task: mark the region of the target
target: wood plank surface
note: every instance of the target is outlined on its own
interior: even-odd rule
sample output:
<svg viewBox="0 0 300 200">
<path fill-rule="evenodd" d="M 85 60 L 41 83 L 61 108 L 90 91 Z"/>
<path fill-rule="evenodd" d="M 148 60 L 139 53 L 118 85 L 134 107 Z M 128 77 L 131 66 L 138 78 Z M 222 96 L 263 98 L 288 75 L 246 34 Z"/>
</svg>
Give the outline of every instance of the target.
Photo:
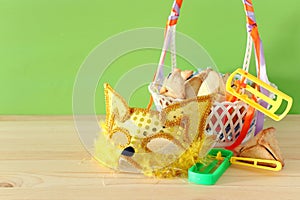
<svg viewBox="0 0 300 200">
<path fill-rule="evenodd" d="M 267 120 L 266 127 L 274 126 L 277 130 L 277 136 L 281 149 L 286 160 L 286 167 L 280 172 L 271 172 L 254 169 L 250 170 L 243 167 L 231 166 L 214 186 L 201 186 L 188 183 L 186 179 L 163 180 L 148 178 L 138 175 L 115 172 L 102 166 L 93 160 L 80 141 L 71 116 L 0 116 L 0 200 L 14 199 L 18 200 L 22 199 L 35 200 L 70 199 L 78 200 L 83 199 L 130 199 L 189 199 L 193 200 L 228 199 L 300 199 L 300 115 L 291 115 L 280 122 Z"/>
</svg>

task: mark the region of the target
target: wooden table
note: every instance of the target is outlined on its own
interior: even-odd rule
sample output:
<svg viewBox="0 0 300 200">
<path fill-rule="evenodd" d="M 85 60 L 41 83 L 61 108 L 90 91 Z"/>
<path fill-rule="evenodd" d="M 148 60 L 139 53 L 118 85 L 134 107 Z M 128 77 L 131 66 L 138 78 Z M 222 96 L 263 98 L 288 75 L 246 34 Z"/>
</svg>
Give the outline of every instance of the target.
<svg viewBox="0 0 300 200">
<path fill-rule="evenodd" d="M 277 137 L 286 160 L 286 166 L 282 172 L 271 172 L 232 166 L 214 186 L 203 186 L 191 184 L 184 179 L 170 180 L 161 180 L 146 178 L 141 175 L 136 175 L 114 172 L 101 166 L 89 156 L 81 144 L 75 129 L 72 117 L 0 116 L 0 200 L 17 199 L 39 200 L 50 199 L 89 199 L 180 199 L 184 200 L 189 199 L 197 200 L 222 199 L 300 199 L 300 115 L 292 115 L 280 122 L 267 121 L 266 126 L 274 126 L 278 129 Z"/>
</svg>

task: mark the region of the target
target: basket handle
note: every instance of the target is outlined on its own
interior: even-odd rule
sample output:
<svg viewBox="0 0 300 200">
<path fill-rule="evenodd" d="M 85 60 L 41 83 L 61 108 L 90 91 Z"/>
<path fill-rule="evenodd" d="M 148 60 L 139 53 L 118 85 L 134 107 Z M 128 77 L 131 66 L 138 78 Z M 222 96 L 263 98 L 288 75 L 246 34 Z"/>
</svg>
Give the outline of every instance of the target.
<svg viewBox="0 0 300 200">
<path fill-rule="evenodd" d="M 167 52 L 169 48 L 169 47 L 171 43 L 171 46 L 172 72 L 176 66 L 176 44 L 175 46 L 176 25 L 178 21 L 183 1 L 184 0 L 174 0 L 174 2 L 172 8 L 171 13 L 168 19 L 165 31 L 165 37 L 163 46 L 160 58 L 158 67 L 153 79 L 153 82 L 160 83 L 162 83 L 164 79 L 164 64 Z M 153 98 L 151 94 L 149 102 L 146 109 L 149 111 L 151 108 L 153 104 Z"/>
<path fill-rule="evenodd" d="M 260 79 L 269 84 L 269 81 L 267 76 L 266 69 L 264 53 L 262 42 L 259 34 L 253 7 L 252 0 L 242 0 L 246 14 L 247 19 L 247 23 L 248 39 L 245 57 L 243 66 L 244 70 L 248 71 L 251 58 L 252 48 L 254 42 L 255 51 L 257 75 Z M 171 13 L 168 19 L 165 33 L 165 37 L 164 44 L 161 55 L 158 68 L 155 76 L 153 81 L 161 80 L 163 75 L 163 68 L 166 55 L 169 48 L 171 49 L 171 56 L 176 56 L 175 45 L 175 36 L 176 26 L 178 22 L 180 16 L 180 12 L 182 7 L 183 0 L 174 0 L 173 7 L 172 5 Z M 177 65 L 173 62 L 177 60 L 172 57 L 172 69 Z"/>
<path fill-rule="evenodd" d="M 163 46 L 157 70 L 154 76 L 153 82 L 155 82 L 162 83 L 164 78 L 164 64 L 167 52 L 170 46 L 171 53 L 172 65 L 172 72 L 176 65 L 176 44 L 175 46 L 176 26 L 180 15 L 180 11 L 182 6 L 183 0 L 174 0 L 173 7 L 172 5 L 171 13 L 168 19 L 165 30 L 165 37 Z"/>
<path fill-rule="evenodd" d="M 254 9 L 253 7 L 252 0 L 243 0 L 245 10 L 247 18 L 247 25 L 249 36 L 251 36 L 252 40 L 254 44 L 255 51 L 256 65 L 257 77 L 261 80 L 269 85 L 270 85 L 267 74 L 266 67 L 264 52 L 263 44 L 259 34 L 258 28 L 256 20 L 254 13 Z M 264 121 L 264 115 L 263 113 L 258 111 L 256 118 L 256 124 L 255 135 L 257 135 L 262 129 L 263 131 Z M 269 91 L 264 88 L 260 88 L 261 92 L 262 93 L 267 96 L 269 96 Z M 260 105 L 266 108 L 268 107 L 268 103 L 264 101 L 260 100 Z"/>
</svg>

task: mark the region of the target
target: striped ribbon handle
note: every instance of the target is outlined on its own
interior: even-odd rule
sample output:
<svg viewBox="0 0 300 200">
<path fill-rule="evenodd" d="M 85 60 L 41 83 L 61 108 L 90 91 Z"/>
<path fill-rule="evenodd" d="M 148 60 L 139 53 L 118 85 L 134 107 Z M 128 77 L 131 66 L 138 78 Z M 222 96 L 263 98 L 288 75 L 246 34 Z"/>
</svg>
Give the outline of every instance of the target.
<svg viewBox="0 0 300 200">
<path fill-rule="evenodd" d="M 165 34 L 164 44 L 162 50 L 158 67 L 153 79 L 153 82 L 157 84 L 157 87 L 161 87 L 162 84 L 164 80 L 164 64 L 167 52 L 170 46 L 171 50 L 172 68 L 172 72 L 176 66 L 176 48 L 175 41 L 176 29 L 176 25 L 178 21 L 180 13 L 180 10 L 182 6 L 183 0 L 175 0 L 172 8 L 171 13 L 168 19 L 166 27 Z M 153 98 L 154 97 L 150 96 L 150 100 L 147 107 L 147 110 L 150 110 L 153 104 Z"/>
<path fill-rule="evenodd" d="M 257 77 L 266 83 L 270 85 L 267 74 L 266 67 L 264 52 L 263 44 L 259 34 L 258 28 L 254 12 L 254 8 L 253 5 L 252 0 L 243 0 L 244 5 L 247 18 L 248 39 L 249 38 L 251 37 L 252 41 L 253 42 L 248 43 L 248 47 L 250 44 L 252 49 L 252 43 L 254 43 L 255 52 L 256 64 Z M 263 128 L 264 124 L 264 114 L 258 111 L 258 113 L 256 119 L 256 126 L 255 135 L 259 133 Z M 264 95 L 269 96 L 269 91 L 263 88 L 260 88 L 260 90 Z M 265 102 L 261 100 L 260 105 L 266 108 L 268 107 L 268 103 Z M 248 53 L 246 49 L 245 63 L 250 63 L 250 58 L 248 61 L 247 55 L 249 52 Z M 246 65 L 246 67 L 248 67 L 249 68 L 250 67 Z"/>
<path fill-rule="evenodd" d="M 180 12 L 182 6 L 183 0 L 175 0 L 172 7 L 170 16 L 169 16 L 166 27 L 164 44 L 162 50 L 158 67 L 154 78 L 154 82 L 158 83 L 162 83 L 164 78 L 164 64 L 167 52 L 170 47 L 171 53 L 172 72 L 175 67 L 176 69 L 176 47 L 175 42 L 176 30 L 176 26 L 179 18 Z"/>
<path fill-rule="evenodd" d="M 247 24 L 248 38 L 246 50 L 243 67 L 244 71 L 248 71 L 251 58 L 253 43 L 254 45 L 256 61 L 256 65 L 257 77 L 266 83 L 270 85 L 267 74 L 266 70 L 266 66 L 264 52 L 262 41 L 259 34 L 253 6 L 252 0 L 242 0 L 245 9 L 247 20 Z M 172 66 L 173 70 L 176 66 L 176 57 L 175 40 L 176 26 L 180 15 L 180 11 L 182 6 L 183 0 L 175 0 L 171 11 L 171 15 L 169 16 L 166 28 L 164 44 L 161 55 L 157 71 L 154 78 L 154 82 L 158 83 L 162 83 L 164 78 L 163 67 L 164 69 L 164 63 L 168 49 L 171 48 Z M 257 118 L 255 135 L 263 129 L 264 119 L 264 114 L 258 111 Z M 269 96 L 269 92 L 263 88 L 260 88 L 261 92 L 267 96 Z M 260 102 L 260 104 L 266 108 L 269 105 L 265 102 Z"/>
</svg>

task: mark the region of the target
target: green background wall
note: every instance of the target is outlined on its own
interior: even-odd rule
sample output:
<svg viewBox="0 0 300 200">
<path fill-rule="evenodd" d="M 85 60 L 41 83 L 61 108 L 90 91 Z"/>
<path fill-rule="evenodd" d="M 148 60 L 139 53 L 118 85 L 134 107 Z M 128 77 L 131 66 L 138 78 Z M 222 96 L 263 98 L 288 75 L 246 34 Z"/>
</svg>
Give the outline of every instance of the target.
<svg viewBox="0 0 300 200">
<path fill-rule="evenodd" d="M 72 90 L 77 71 L 87 55 L 97 45 L 109 37 L 120 32 L 135 28 L 148 27 L 164 27 L 173 0 L 130 0 L 126 1 L 116 0 L 0 0 L 0 114 L 72 114 Z M 262 38 L 264 43 L 269 76 L 270 80 L 278 85 L 281 90 L 286 92 L 294 98 L 294 104 L 291 113 L 300 113 L 300 78 L 300 4 L 298 0 L 273 1 L 269 0 L 253 0 Z M 222 72 L 232 71 L 241 64 L 241 58 L 243 58 L 245 39 L 245 21 L 242 3 L 238 0 L 185 0 L 178 30 L 192 37 L 205 47 Z M 115 64 L 119 70 L 126 65 L 125 69 L 147 62 L 157 62 L 159 53 L 145 53 L 131 55 Z M 100 105 L 98 112 L 103 113 L 103 101 L 98 100 Z M 111 71 L 106 78 L 113 77 L 116 71 Z M 139 102 L 131 102 L 131 104 L 139 104 Z M 143 99 L 142 103 L 148 101 Z"/>
</svg>

